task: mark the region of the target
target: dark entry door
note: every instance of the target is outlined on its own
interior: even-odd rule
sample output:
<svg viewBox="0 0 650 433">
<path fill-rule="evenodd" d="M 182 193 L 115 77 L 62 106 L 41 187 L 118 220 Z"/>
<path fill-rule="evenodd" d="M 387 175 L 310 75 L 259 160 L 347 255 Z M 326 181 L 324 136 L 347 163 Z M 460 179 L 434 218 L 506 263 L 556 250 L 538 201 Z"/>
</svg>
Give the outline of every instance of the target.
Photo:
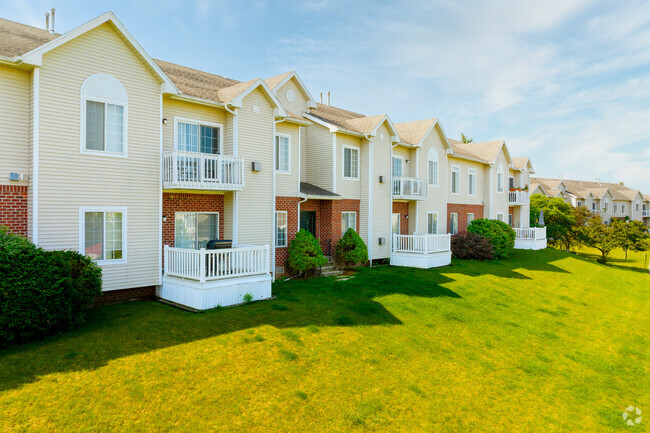
<svg viewBox="0 0 650 433">
<path fill-rule="evenodd" d="M 317 238 L 316 229 L 316 211 L 300 211 L 300 228 L 308 231 Z"/>
</svg>

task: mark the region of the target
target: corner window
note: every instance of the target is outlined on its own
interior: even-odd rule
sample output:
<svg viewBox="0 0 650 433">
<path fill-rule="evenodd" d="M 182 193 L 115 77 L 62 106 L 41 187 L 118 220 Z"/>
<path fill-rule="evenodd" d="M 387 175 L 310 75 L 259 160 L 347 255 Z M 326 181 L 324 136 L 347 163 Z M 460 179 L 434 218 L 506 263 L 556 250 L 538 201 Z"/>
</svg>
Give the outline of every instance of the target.
<svg viewBox="0 0 650 433">
<path fill-rule="evenodd" d="M 175 215 L 175 247 L 179 248 L 196 249 L 206 248 L 209 241 L 219 239 L 219 213 L 176 212 Z"/>
<path fill-rule="evenodd" d="M 344 146 L 343 149 L 343 179 L 359 180 L 359 148 Z"/>
<path fill-rule="evenodd" d="M 275 224 L 276 240 L 275 238 L 276 247 L 287 247 L 288 243 L 288 234 L 287 215 L 287 211 L 276 211 L 275 215 L 276 219 Z"/>
<path fill-rule="evenodd" d="M 91 259 L 101 263 L 121 263 L 126 262 L 126 208 L 117 208 L 100 207 L 96 208 L 80 208 L 80 244 L 79 251 Z"/>
<path fill-rule="evenodd" d="M 458 166 L 451 166 L 451 193 L 454 194 L 459 194 L 460 192 L 460 167 Z"/>
<path fill-rule="evenodd" d="M 290 174 L 290 136 L 282 134 L 283 135 L 276 135 L 275 145 L 276 159 L 276 172 Z"/>
<path fill-rule="evenodd" d="M 81 88 L 81 153 L 100 154 L 115 156 L 126 156 L 127 151 L 128 97 L 126 91 L 120 82 L 111 76 L 104 74 L 95 74 L 86 79 Z"/>
<path fill-rule="evenodd" d="M 437 234 L 438 232 L 438 213 L 436 212 L 428 212 L 427 217 L 427 233 L 430 234 Z"/>
<path fill-rule="evenodd" d="M 468 193 L 471 197 L 476 195 L 476 179 L 477 173 L 475 169 L 469 169 L 468 172 Z"/>
<path fill-rule="evenodd" d="M 175 118 L 175 150 L 183 152 L 189 152 L 209 154 L 220 154 L 221 152 L 222 129 L 221 125 L 195 121 L 189 119 Z"/>
<path fill-rule="evenodd" d="M 439 167 L 438 154 L 435 148 L 431 148 L 428 152 L 427 158 L 428 166 L 427 164 L 428 184 L 431 186 L 438 186 Z"/>
<path fill-rule="evenodd" d="M 458 233 L 458 213 L 450 213 L 449 229 L 451 234 L 454 235 Z"/>
<path fill-rule="evenodd" d="M 351 228 L 356 231 L 357 230 L 357 226 L 356 222 L 357 218 L 357 212 L 342 212 L 342 220 L 341 235 L 345 234 L 349 228 Z"/>
</svg>

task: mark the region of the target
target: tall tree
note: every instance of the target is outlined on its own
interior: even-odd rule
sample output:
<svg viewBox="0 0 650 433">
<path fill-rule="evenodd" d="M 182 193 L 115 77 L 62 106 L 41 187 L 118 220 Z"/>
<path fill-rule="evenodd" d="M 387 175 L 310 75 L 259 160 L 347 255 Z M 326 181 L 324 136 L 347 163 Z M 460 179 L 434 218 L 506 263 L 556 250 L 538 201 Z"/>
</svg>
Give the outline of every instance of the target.
<svg viewBox="0 0 650 433">
<path fill-rule="evenodd" d="M 467 136 L 463 133 L 461 133 L 461 142 L 464 143 L 468 144 L 473 142 L 474 141 L 473 138 L 471 138 Z"/>
<path fill-rule="evenodd" d="M 604 225 L 599 215 L 591 217 L 585 226 L 580 229 L 581 238 L 586 245 L 598 249 L 601 253 L 601 257 L 598 261 L 604 264 L 607 262 L 608 255 L 617 247 L 621 244 L 615 230 L 614 225 Z"/>
<path fill-rule="evenodd" d="M 567 249 L 572 245 L 571 231 L 576 223 L 572 207 L 563 200 L 559 198 L 549 198 L 539 194 L 535 194 L 530 197 L 530 216 L 531 226 L 539 226 L 539 214 L 542 209 L 544 213 L 544 224 L 546 228 L 547 237 L 552 244 L 559 245 Z"/>
<path fill-rule="evenodd" d="M 627 260 L 629 250 L 636 251 L 634 252 L 647 251 L 650 247 L 650 236 L 646 227 L 639 221 L 631 221 L 627 222 L 615 221 L 612 223 L 619 246 L 625 251 L 625 259 Z"/>
</svg>

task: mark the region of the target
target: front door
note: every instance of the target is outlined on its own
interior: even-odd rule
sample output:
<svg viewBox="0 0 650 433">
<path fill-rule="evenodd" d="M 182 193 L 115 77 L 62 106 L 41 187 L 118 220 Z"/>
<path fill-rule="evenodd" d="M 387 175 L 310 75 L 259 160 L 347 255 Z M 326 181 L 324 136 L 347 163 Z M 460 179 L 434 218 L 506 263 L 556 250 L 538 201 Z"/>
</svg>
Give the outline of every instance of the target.
<svg viewBox="0 0 650 433">
<path fill-rule="evenodd" d="M 315 237 L 317 237 L 316 228 L 316 211 L 300 211 L 300 229 L 304 229 L 310 232 Z"/>
</svg>

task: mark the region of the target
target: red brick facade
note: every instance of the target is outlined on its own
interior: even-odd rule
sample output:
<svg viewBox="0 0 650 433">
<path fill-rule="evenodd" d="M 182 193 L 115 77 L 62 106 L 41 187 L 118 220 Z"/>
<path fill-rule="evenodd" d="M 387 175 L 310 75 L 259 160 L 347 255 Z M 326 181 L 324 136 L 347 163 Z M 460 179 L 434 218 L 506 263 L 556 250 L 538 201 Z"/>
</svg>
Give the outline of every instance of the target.
<svg viewBox="0 0 650 433">
<path fill-rule="evenodd" d="M 136 288 L 107 291 L 103 292 L 94 302 L 94 306 L 110 305 L 135 300 L 144 300 L 155 299 L 156 295 L 155 285 Z"/>
<path fill-rule="evenodd" d="M 334 255 L 336 244 L 341 237 L 342 212 L 357 212 L 356 225 L 356 230 L 359 231 L 360 213 L 360 200 L 344 199 L 342 200 L 308 200 L 300 205 L 300 211 L 312 211 L 316 212 L 316 237 L 320 240 L 320 244 L 324 254 L 329 256 Z"/>
<path fill-rule="evenodd" d="M 405 235 L 409 234 L 408 224 L 409 204 L 408 202 L 393 202 L 392 209 L 392 213 L 395 214 L 400 213 L 400 234 Z"/>
<path fill-rule="evenodd" d="M 0 185 L 0 226 L 5 226 L 15 233 L 27 237 L 28 231 L 28 187 L 21 185 Z"/>
<path fill-rule="evenodd" d="M 288 258 L 288 246 L 294 238 L 298 230 L 298 225 L 299 221 L 298 216 L 298 203 L 301 199 L 298 197 L 288 197 L 276 196 L 276 211 L 287 211 L 287 217 L 288 230 L 287 239 L 287 247 L 276 247 L 276 267 L 282 267 L 286 266 L 286 261 Z"/>
<path fill-rule="evenodd" d="M 467 217 L 467 213 L 473 213 L 475 219 L 483 218 L 484 206 L 482 205 L 456 204 L 447 204 L 447 211 L 448 212 L 447 219 L 447 224 L 448 232 L 451 233 L 451 220 L 450 213 L 458 213 L 458 232 L 466 232 L 468 224 Z"/>
</svg>

